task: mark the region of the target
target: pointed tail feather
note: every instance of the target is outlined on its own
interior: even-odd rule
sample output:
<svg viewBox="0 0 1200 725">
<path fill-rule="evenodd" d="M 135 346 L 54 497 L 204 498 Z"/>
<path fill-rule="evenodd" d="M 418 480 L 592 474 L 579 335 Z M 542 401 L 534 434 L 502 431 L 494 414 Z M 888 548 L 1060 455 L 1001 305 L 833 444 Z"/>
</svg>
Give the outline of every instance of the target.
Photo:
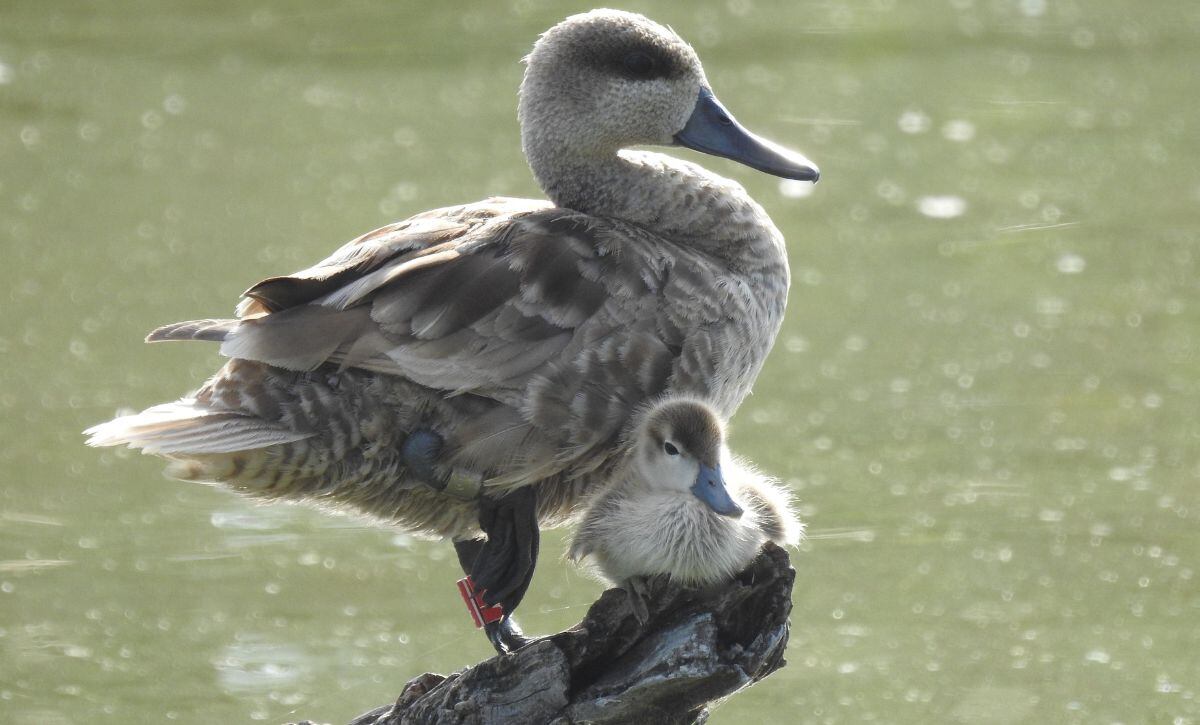
<svg viewBox="0 0 1200 725">
<path fill-rule="evenodd" d="M 88 436 L 87 444 L 95 447 L 125 445 L 152 454 L 173 456 L 220 454 L 259 449 L 309 438 L 313 433 L 300 432 L 257 418 L 229 411 L 216 411 L 198 404 L 195 399 L 185 398 L 178 401 L 154 406 L 140 413 L 124 416 L 92 427 L 83 432 Z"/>
<path fill-rule="evenodd" d="M 201 319 L 174 323 L 162 326 L 150 332 L 145 341 L 149 343 L 168 341 L 184 341 L 195 340 L 215 342 L 223 342 L 239 323 L 238 319 Z"/>
</svg>

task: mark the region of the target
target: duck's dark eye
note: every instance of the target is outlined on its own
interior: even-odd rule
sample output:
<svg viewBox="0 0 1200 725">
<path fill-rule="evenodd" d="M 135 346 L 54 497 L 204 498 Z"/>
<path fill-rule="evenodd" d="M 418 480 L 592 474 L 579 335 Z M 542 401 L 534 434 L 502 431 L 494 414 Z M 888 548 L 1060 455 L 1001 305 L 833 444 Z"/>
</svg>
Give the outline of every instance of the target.
<svg viewBox="0 0 1200 725">
<path fill-rule="evenodd" d="M 663 449 L 666 454 L 671 456 L 675 456 L 679 455 L 679 450 L 674 444 L 669 441 L 663 443 Z"/>
<path fill-rule="evenodd" d="M 639 51 L 635 51 L 628 54 L 624 57 L 623 64 L 626 71 L 632 76 L 640 78 L 645 78 L 649 77 L 654 73 L 656 66 L 654 59 L 647 53 Z"/>
</svg>

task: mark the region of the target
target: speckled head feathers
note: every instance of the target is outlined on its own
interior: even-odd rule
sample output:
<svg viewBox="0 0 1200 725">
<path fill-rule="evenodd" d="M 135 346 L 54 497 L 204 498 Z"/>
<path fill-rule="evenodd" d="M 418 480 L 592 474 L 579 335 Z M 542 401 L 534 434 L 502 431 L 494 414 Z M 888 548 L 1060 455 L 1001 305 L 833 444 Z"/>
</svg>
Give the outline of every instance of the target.
<svg viewBox="0 0 1200 725">
<path fill-rule="evenodd" d="M 526 59 L 527 68 L 521 91 L 519 114 L 526 153 L 536 165 L 540 150 L 582 155 L 610 154 L 620 148 L 641 144 L 671 144 L 673 136 L 683 128 L 693 110 L 700 87 L 707 84 L 696 52 L 670 29 L 637 14 L 613 10 L 595 10 L 570 17 L 543 33 Z"/>
<path fill-rule="evenodd" d="M 569 17 L 544 33 L 526 61 L 532 61 L 535 54 L 552 50 L 560 53 L 565 46 L 575 61 L 599 74 L 623 77 L 633 80 L 644 80 L 680 78 L 700 71 L 698 58 L 692 48 L 672 30 L 643 16 L 618 10 L 599 9 Z"/>
</svg>

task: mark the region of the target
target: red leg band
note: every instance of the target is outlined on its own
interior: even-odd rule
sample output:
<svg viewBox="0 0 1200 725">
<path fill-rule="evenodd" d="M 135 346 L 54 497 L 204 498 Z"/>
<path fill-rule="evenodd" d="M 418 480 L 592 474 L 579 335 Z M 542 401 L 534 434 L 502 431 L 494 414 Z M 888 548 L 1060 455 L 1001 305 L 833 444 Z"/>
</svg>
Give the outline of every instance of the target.
<svg viewBox="0 0 1200 725">
<path fill-rule="evenodd" d="M 504 615 L 502 605 L 494 605 L 490 606 L 484 603 L 481 592 L 476 591 L 473 581 L 468 577 L 456 581 L 459 591 L 477 628 L 481 628 L 490 623 L 496 622 L 502 619 Z"/>
</svg>

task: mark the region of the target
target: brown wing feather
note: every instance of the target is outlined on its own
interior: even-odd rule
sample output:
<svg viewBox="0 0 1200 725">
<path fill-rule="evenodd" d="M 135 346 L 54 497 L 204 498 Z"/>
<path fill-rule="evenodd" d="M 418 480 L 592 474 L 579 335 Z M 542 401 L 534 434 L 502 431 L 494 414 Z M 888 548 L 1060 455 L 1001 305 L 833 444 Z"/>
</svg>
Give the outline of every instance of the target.
<svg viewBox="0 0 1200 725">
<path fill-rule="evenodd" d="M 615 439 L 638 407 L 671 388 L 703 397 L 712 353 L 694 334 L 728 314 L 718 281 L 690 271 L 691 266 L 714 268 L 695 251 L 667 244 L 636 226 L 528 201 L 499 199 L 425 214 L 365 235 L 308 270 L 256 284 L 236 326 L 220 325 L 223 354 L 291 370 L 310 370 L 329 363 L 402 378 L 430 389 L 475 396 L 492 410 L 451 431 L 451 463 L 487 471 L 493 484 L 515 484 L 568 471 L 575 478 L 605 463 L 593 454 Z M 217 338 L 202 322 L 170 335 Z"/>
<path fill-rule="evenodd" d="M 470 225 L 426 213 L 377 229 L 361 236 L 344 245 L 327 258 L 307 269 L 288 275 L 269 278 L 254 285 L 244 293 L 244 297 L 258 303 L 270 313 L 308 303 L 333 292 L 350 281 L 408 252 L 419 252 L 459 237 L 470 230 Z"/>
<path fill-rule="evenodd" d="M 289 369 L 307 370 L 328 362 L 405 377 L 425 385 L 453 392 L 511 390 L 524 386 L 523 378 L 564 350 L 578 328 L 600 308 L 610 293 L 584 265 L 597 257 L 597 240 L 585 215 L 535 202 L 500 199 L 427 214 L 365 235 L 313 267 L 293 275 L 268 279 L 249 290 L 253 304 L 243 306 L 243 314 L 269 309 L 226 333 L 221 351 L 230 357 L 259 361 Z"/>
</svg>

